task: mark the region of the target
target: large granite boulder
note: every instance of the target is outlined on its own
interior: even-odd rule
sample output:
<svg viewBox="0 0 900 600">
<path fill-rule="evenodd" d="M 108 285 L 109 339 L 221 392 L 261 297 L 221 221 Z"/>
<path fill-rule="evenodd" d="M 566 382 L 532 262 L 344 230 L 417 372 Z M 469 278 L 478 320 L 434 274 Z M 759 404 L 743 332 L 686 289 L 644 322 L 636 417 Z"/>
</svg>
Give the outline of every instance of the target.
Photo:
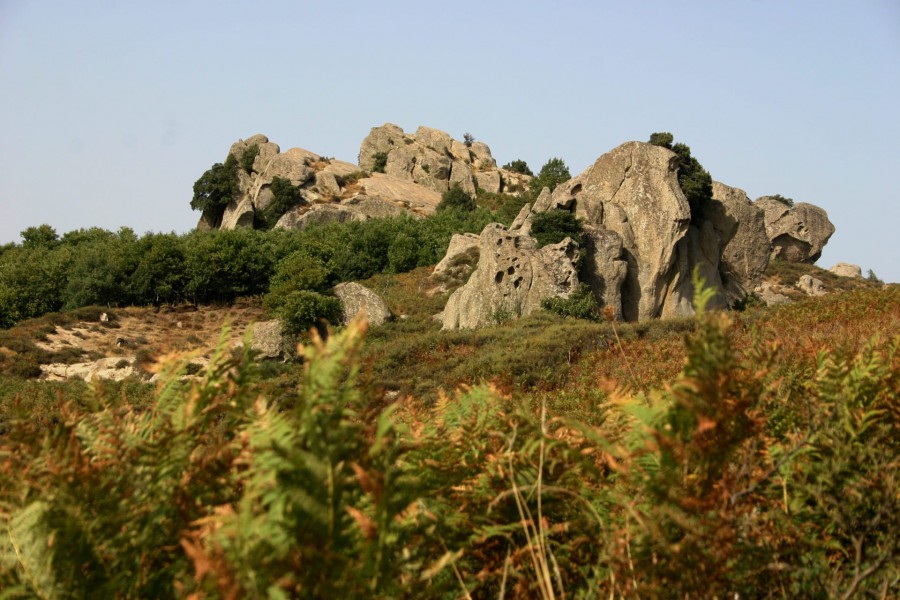
<svg viewBox="0 0 900 600">
<path fill-rule="evenodd" d="M 385 301 L 374 292 L 358 283 L 352 282 L 346 282 L 335 286 L 334 293 L 340 299 L 342 306 L 342 324 L 348 324 L 360 311 L 364 312 L 369 324 L 373 326 L 381 325 L 394 318 Z"/>
<path fill-rule="evenodd" d="M 721 246 L 721 253 L 719 269 L 727 304 L 731 305 L 741 300 L 758 286 L 768 265 L 769 257 L 769 239 L 766 232 L 764 212 L 759 206 L 753 204 L 743 190 L 714 181 L 712 185 L 713 200 L 706 212 L 706 217 L 712 224 L 718 235 Z"/>
<path fill-rule="evenodd" d="M 840 262 L 830 268 L 829 271 L 834 274 L 840 276 L 845 277 L 862 279 L 863 277 L 861 266 L 853 264 Z"/>
<path fill-rule="evenodd" d="M 318 204 L 313 206 L 303 205 L 292 208 L 276 222 L 274 229 L 302 230 L 313 225 L 321 225 L 331 223 L 342 223 L 352 221 L 363 221 L 369 218 L 365 215 L 347 206 L 339 204 Z"/>
<path fill-rule="evenodd" d="M 283 359 L 292 355 L 294 351 L 293 341 L 289 336 L 285 336 L 283 332 L 283 323 L 279 318 L 255 323 L 252 327 L 251 349 L 264 359 Z"/>
<path fill-rule="evenodd" d="M 514 191 L 518 193 L 526 188 L 521 182 L 524 176 L 517 176 L 498 168 L 489 148 L 485 143 L 475 141 L 468 144 L 454 139 L 446 132 L 421 125 L 413 134 L 405 133 L 399 126 L 389 123 L 382 126 L 373 128 L 361 144 L 358 160 L 360 169 L 371 172 L 375 170 L 377 156 L 384 155 L 384 174 L 394 179 L 411 181 L 440 194 L 456 183 L 470 195 L 476 194 L 476 187 L 491 192 Z"/>
<path fill-rule="evenodd" d="M 822 250 L 836 229 L 829 220 L 826 211 L 812 204 L 800 203 L 792 206 L 774 197 L 764 196 L 756 199 L 755 204 L 764 211 L 765 225 L 771 248 L 770 258 L 811 264 L 816 262 L 821 255 Z"/>
<path fill-rule="evenodd" d="M 674 153 L 664 148 L 641 142 L 627 142 L 600 157 L 583 173 L 556 188 L 546 209 L 570 209 L 588 226 L 617 233 L 623 244 L 622 258 L 628 265 L 622 288 L 622 313 L 626 320 L 643 320 L 661 316 L 675 271 L 676 245 L 687 233 L 691 215 L 687 201 L 678 183 L 676 172 L 678 158 Z M 534 210 L 544 209 L 539 200 Z"/>
<path fill-rule="evenodd" d="M 509 230 L 501 224 L 493 223 L 485 227 L 478 239 L 479 257 L 478 265 L 466 284 L 451 295 L 440 318 L 443 329 L 470 329 L 491 325 L 503 320 L 527 315 L 540 308 L 544 299 L 554 297 L 567 297 L 580 285 L 576 265 L 579 255 L 578 245 L 568 238 L 559 243 L 538 248 L 535 239 L 524 233 Z"/>
</svg>

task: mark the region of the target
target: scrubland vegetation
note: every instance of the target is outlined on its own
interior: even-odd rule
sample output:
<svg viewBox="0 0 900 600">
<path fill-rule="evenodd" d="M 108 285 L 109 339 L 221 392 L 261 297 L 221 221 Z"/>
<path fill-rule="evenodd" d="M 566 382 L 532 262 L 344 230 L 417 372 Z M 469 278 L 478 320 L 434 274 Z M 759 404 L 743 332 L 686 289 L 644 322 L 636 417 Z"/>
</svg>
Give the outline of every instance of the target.
<svg viewBox="0 0 900 600">
<path fill-rule="evenodd" d="M 4 597 L 411 597 L 892 597 L 899 586 L 900 484 L 897 477 L 900 406 L 900 290 L 862 289 L 769 309 L 702 314 L 695 319 L 626 325 L 566 318 L 549 312 L 477 332 L 439 332 L 427 315 L 441 299 L 415 301 L 427 268 L 399 275 L 378 275 L 366 282 L 408 319 L 368 332 L 361 322 L 305 344 L 301 368 L 272 366 L 223 348 L 197 380 L 181 379 L 188 356 L 169 356 L 156 387 L 136 383 L 50 384 L 5 377 L 0 425 L 0 512 L 6 536 L 0 536 L 0 588 Z"/>
</svg>

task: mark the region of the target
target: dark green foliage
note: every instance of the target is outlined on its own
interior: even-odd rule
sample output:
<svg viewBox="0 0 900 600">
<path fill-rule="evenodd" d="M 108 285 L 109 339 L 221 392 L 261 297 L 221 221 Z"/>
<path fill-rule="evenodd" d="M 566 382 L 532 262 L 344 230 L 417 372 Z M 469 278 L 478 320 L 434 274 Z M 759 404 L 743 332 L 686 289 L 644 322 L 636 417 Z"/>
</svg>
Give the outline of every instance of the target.
<svg viewBox="0 0 900 600">
<path fill-rule="evenodd" d="M 216 163 L 199 178 L 194 184 L 191 205 L 192 210 L 199 210 L 210 215 L 214 221 L 218 221 L 227 206 L 234 198 L 238 189 L 238 180 L 237 176 L 238 160 L 230 153 L 224 164 Z"/>
<path fill-rule="evenodd" d="M 137 246 L 138 263 L 131 278 L 130 295 L 137 302 L 149 301 L 158 306 L 163 303 L 175 303 L 183 299 L 187 280 L 185 262 L 185 251 L 183 239 L 174 234 L 156 234 L 150 233 L 140 239 Z"/>
<path fill-rule="evenodd" d="M 22 240 L 22 247 L 27 248 L 38 248 L 52 249 L 59 243 L 59 237 L 54 228 L 47 224 L 43 224 L 35 227 L 29 227 L 20 233 Z"/>
<path fill-rule="evenodd" d="M 581 234 L 583 230 L 581 222 L 571 212 L 560 210 L 550 210 L 533 215 L 531 234 L 537 241 L 539 247 L 557 243 L 568 237 L 581 244 L 582 240 Z"/>
<path fill-rule="evenodd" d="M 450 186 L 448 190 L 443 193 L 441 201 L 437 207 L 437 211 L 440 212 L 451 209 L 470 211 L 474 210 L 476 206 L 474 198 L 468 194 L 465 190 L 463 190 L 459 183 L 455 183 Z"/>
<path fill-rule="evenodd" d="M 341 301 L 336 297 L 308 290 L 294 290 L 278 296 L 267 296 L 267 305 L 274 316 L 282 320 L 284 332 L 290 334 L 305 334 L 315 327 L 331 323 L 338 323 L 341 316 Z"/>
<path fill-rule="evenodd" d="M 263 234 L 247 229 L 238 229 L 231 231 L 195 231 L 185 237 L 186 297 L 194 302 L 212 302 L 231 301 L 241 296 L 255 295 L 266 293 L 275 264 L 274 258 L 268 250 Z"/>
<path fill-rule="evenodd" d="M 467 147 L 471 147 L 475 140 L 474 136 L 470 133 L 466 132 L 464 135 L 464 145 Z"/>
<path fill-rule="evenodd" d="M 543 308 L 564 317 L 569 317 L 593 321 L 599 321 L 602 317 L 598 303 L 589 286 L 583 283 L 567 298 L 562 298 L 558 297 L 545 299 L 542 303 Z"/>
<path fill-rule="evenodd" d="M 531 192 L 534 197 L 540 194 L 544 187 L 548 187 L 551 192 L 560 184 L 572 178 L 568 168 L 562 159 L 558 158 L 552 158 L 545 163 L 536 177 L 531 182 Z"/>
<path fill-rule="evenodd" d="M 664 147 L 671 150 L 674 139 L 674 137 L 671 133 L 667 132 L 657 132 L 650 135 L 649 143 L 658 146 Z"/>
<path fill-rule="evenodd" d="M 520 159 L 516 159 L 506 164 L 502 168 L 510 171 L 527 175 L 533 176 L 533 173 L 530 169 L 525 161 Z"/>
<path fill-rule="evenodd" d="M 883 284 L 883 282 L 875 273 L 872 269 L 869 269 L 867 273 L 866 279 L 870 282 L 878 284 Z"/>
<path fill-rule="evenodd" d="M 690 207 L 692 219 L 696 221 L 702 220 L 705 210 L 712 198 L 712 179 L 710 175 L 703 167 L 696 158 L 692 157 L 690 147 L 682 143 L 671 144 L 674 138 L 671 133 L 653 133 L 650 137 L 650 143 L 670 149 L 678 155 L 679 161 L 678 180 Z"/>
<path fill-rule="evenodd" d="M 387 163 L 388 158 L 387 153 L 383 152 L 377 152 L 372 155 L 373 164 L 372 169 L 373 172 L 384 173 Z"/>
<path fill-rule="evenodd" d="M 476 201 L 478 205 L 486 208 L 492 211 L 495 216 L 495 220 L 509 226 L 518 214 L 524 205 L 530 201 L 528 195 L 524 194 L 516 196 L 510 194 L 489 192 L 479 189 L 477 192 Z"/>
<path fill-rule="evenodd" d="M 779 194 L 774 194 L 771 198 L 789 207 L 793 207 L 795 203 L 793 199 L 785 197 Z"/>
<path fill-rule="evenodd" d="M 240 166 L 248 174 L 252 172 L 254 162 L 259 153 L 259 147 L 257 144 L 253 144 L 242 152 L 240 159 Z"/>
<path fill-rule="evenodd" d="M 273 195 L 273 199 L 263 212 L 256 215 L 260 228 L 272 228 L 281 216 L 282 216 L 289 210 L 303 201 L 300 188 L 291 184 L 291 180 L 275 176 L 272 181 L 269 188 Z"/>
</svg>

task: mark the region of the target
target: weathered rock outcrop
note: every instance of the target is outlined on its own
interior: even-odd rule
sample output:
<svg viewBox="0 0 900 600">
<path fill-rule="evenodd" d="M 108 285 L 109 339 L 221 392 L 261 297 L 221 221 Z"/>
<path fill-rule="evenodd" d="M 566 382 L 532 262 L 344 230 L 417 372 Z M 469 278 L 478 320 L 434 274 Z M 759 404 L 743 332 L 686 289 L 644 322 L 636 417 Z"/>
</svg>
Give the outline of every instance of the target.
<svg viewBox="0 0 900 600">
<path fill-rule="evenodd" d="M 628 142 L 603 155 L 583 173 L 556 188 L 552 195 L 551 208 L 572 210 L 588 227 L 615 232 L 622 241 L 627 271 L 622 288 L 622 313 L 627 320 L 641 320 L 661 316 L 667 293 L 678 289 L 670 289 L 675 264 L 676 244 L 686 235 L 690 221 L 690 209 L 677 180 L 676 170 L 677 156 L 667 149 L 640 142 Z M 535 210 L 542 209 L 537 202 Z"/>
<path fill-rule="evenodd" d="M 385 301 L 374 292 L 358 283 L 352 282 L 346 282 L 335 286 L 334 293 L 340 300 L 342 304 L 342 324 L 348 324 L 360 311 L 364 312 L 369 324 L 373 326 L 381 325 L 394 318 Z"/>
<path fill-rule="evenodd" d="M 294 350 L 293 345 L 293 341 L 283 334 L 283 322 L 279 319 L 258 322 L 253 325 L 251 344 L 251 349 L 259 353 L 260 357 L 266 359 L 281 359 L 293 354 Z"/>
<path fill-rule="evenodd" d="M 479 263 L 467 283 L 452 294 L 440 318 L 443 329 L 470 329 L 495 324 L 503 319 L 524 316 L 540 308 L 543 300 L 552 297 L 567 297 L 580 285 L 576 265 L 579 253 L 578 246 L 569 237 L 557 244 L 549 245 L 539 249 L 535 240 L 527 234 L 509 230 L 501 224 L 494 223 L 485 227 L 478 239 Z"/>
<path fill-rule="evenodd" d="M 418 216 L 432 214 L 441 199 L 441 194 L 407 179 L 397 179 L 381 174 L 364 173 L 354 164 L 332 159 L 326 159 L 311 151 L 295 148 L 283 152 L 264 135 L 255 135 L 232 145 L 229 154 L 237 160 L 237 194 L 220 216 L 204 213 L 198 223 L 198 229 L 231 229 L 256 226 L 261 222 L 260 215 L 273 219 L 267 212 L 275 198 L 271 185 L 276 177 L 287 180 L 298 189 L 299 202 L 285 213 L 274 215 L 276 226 L 288 228 L 301 228 L 313 223 L 379 218 L 407 214 Z M 256 154 L 250 167 L 242 158 L 255 147 Z"/>
<path fill-rule="evenodd" d="M 469 194 L 474 195 L 478 187 L 490 192 L 502 192 L 517 193 L 525 189 L 524 180 L 530 181 L 530 177 L 498 169 L 489 147 L 484 143 L 475 141 L 469 144 L 453 139 L 447 132 L 424 126 L 419 127 L 414 134 L 407 134 L 399 126 L 389 123 L 372 129 L 361 145 L 358 159 L 360 168 L 370 172 L 375 171 L 379 156 L 384 162 L 384 174 L 396 179 L 412 181 L 441 194 L 456 182 Z"/>
<path fill-rule="evenodd" d="M 81 379 L 88 382 L 102 380 L 121 381 L 135 373 L 134 365 L 135 357 L 107 357 L 91 362 L 68 364 L 56 363 L 39 366 L 46 380 L 51 381 L 62 381 L 72 379 Z"/>
<path fill-rule="evenodd" d="M 857 265 L 848 263 L 841 262 L 836 264 L 829 269 L 830 272 L 842 277 L 859 278 L 863 278 L 861 267 Z"/>
<path fill-rule="evenodd" d="M 796 287 L 805 293 L 809 296 L 818 296 L 825 295 L 827 292 L 822 281 L 807 274 L 800 277 L 796 285 Z"/>
<path fill-rule="evenodd" d="M 761 208 L 753 204 L 743 190 L 725 185 L 714 181 L 712 185 L 713 200 L 706 215 L 718 234 L 721 246 L 720 274 L 725 293 L 727 304 L 731 305 L 742 299 L 759 285 L 769 261 L 769 239 L 766 232 L 764 213 Z"/>
<path fill-rule="evenodd" d="M 829 221 L 826 211 L 814 205 L 799 202 L 793 207 L 773 197 L 764 196 L 756 199 L 755 204 L 763 210 L 767 235 L 770 241 L 771 250 L 770 257 L 791 262 L 814 263 L 819 259 L 823 248 L 835 231 L 833 224 Z"/>
</svg>

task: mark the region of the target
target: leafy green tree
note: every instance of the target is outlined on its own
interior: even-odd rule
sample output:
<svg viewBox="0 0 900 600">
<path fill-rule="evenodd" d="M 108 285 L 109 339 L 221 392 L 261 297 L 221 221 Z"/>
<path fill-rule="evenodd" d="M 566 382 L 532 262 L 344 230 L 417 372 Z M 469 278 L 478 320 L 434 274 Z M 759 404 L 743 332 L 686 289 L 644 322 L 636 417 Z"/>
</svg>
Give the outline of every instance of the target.
<svg viewBox="0 0 900 600">
<path fill-rule="evenodd" d="M 251 229 L 238 229 L 230 231 L 195 231 L 188 235 L 185 241 L 186 295 L 194 302 L 208 302 L 231 301 L 238 297 L 262 294 L 267 291 L 274 266 L 274 260 L 265 242 L 265 235 Z"/>
<path fill-rule="evenodd" d="M 55 247 L 59 241 L 59 237 L 54 228 L 47 224 L 30 227 L 21 232 L 22 246 L 28 248 L 41 247 L 51 249 Z"/>
<path fill-rule="evenodd" d="M 0 328 L 8 328 L 25 319 L 37 317 L 46 313 L 60 310 L 64 302 L 64 291 L 69 273 L 71 258 L 71 250 L 66 247 L 59 247 L 53 250 L 40 246 L 35 247 L 14 247 L 0 255 Z"/>
<path fill-rule="evenodd" d="M 475 140 L 474 136 L 470 133 L 466 132 L 464 135 L 464 145 L 467 147 L 471 147 Z"/>
<path fill-rule="evenodd" d="M 666 132 L 662 133 L 657 132 L 650 135 L 650 143 L 659 146 L 672 150 L 679 158 L 678 181 L 690 207 L 692 219 L 697 220 L 702 219 L 705 210 L 712 199 L 712 179 L 709 173 L 691 154 L 690 147 L 682 143 L 672 144 L 674 138 L 671 133 Z"/>
<path fill-rule="evenodd" d="M 130 283 L 131 296 L 136 302 L 151 303 L 158 306 L 164 303 L 174 303 L 183 298 L 186 282 L 184 240 L 173 233 L 165 234 L 150 233 L 138 240 L 137 251 L 138 262 Z"/>
<path fill-rule="evenodd" d="M 192 210 L 199 210 L 211 216 L 215 222 L 220 220 L 225 209 L 234 198 L 238 190 L 238 180 L 237 176 L 238 160 L 230 153 L 224 164 L 216 163 L 199 178 L 194 184 L 191 205 Z"/>
<path fill-rule="evenodd" d="M 531 176 L 533 176 L 533 172 L 530 169 L 525 161 L 520 159 L 516 159 L 506 164 L 502 168 L 510 171 Z"/>
<path fill-rule="evenodd" d="M 93 239 L 79 244 L 73 254 L 64 294 L 65 298 L 65 308 L 72 309 L 89 305 L 121 305 L 130 303 L 133 299 L 130 295 L 128 283 L 138 264 L 138 253 L 137 238 L 132 230 L 123 227 L 118 233 L 111 233 L 107 236 L 99 235 Z"/>
<path fill-rule="evenodd" d="M 296 290 L 279 297 L 277 304 L 269 304 L 271 312 L 282 321 L 284 332 L 290 334 L 301 334 L 309 332 L 314 327 L 320 328 L 323 324 L 337 323 L 341 316 L 342 307 L 340 300 L 336 297 L 308 290 Z"/>
<path fill-rule="evenodd" d="M 548 187 L 551 192 L 560 184 L 571 179 L 570 171 L 563 160 L 559 158 L 551 158 L 544 165 L 536 177 L 531 181 L 531 190 L 533 197 L 539 195 L 544 187 Z"/>
<path fill-rule="evenodd" d="M 442 194 L 442 198 L 436 210 L 439 212 L 451 209 L 456 209 L 468 211 L 475 210 L 476 206 L 474 198 L 468 194 L 465 190 L 463 190 L 459 183 L 454 183 Z"/>
<path fill-rule="evenodd" d="M 557 243 L 568 237 L 581 244 L 583 228 L 581 223 L 572 212 L 561 210 L 551 210 L 535 214 L 532 220 L 531 235 L 537 240 L 539 247 Z"/>
</svg>

